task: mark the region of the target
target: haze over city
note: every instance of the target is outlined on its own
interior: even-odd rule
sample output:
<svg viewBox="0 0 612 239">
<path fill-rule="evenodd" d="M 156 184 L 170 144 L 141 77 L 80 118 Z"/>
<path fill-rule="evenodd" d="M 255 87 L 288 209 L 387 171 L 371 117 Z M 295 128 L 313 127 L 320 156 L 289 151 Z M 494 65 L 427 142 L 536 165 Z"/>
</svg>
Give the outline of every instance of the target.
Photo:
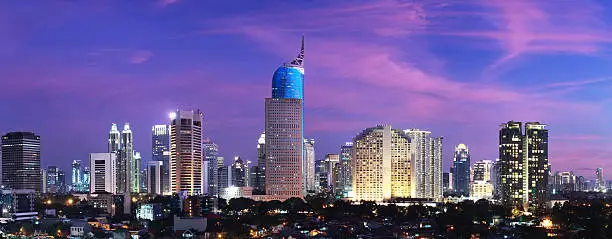
<svg viewBox="0 0 612 239">
<path fill-rule="evenodd" d="M 455 144 L 463 143 L 469 146 L 472 161 L 498 158 L 499 125 L 510 120 L 543 122 L 550 129 L 549 160 L 553 171 L 572 170 L 587 177 L 594 177 L 595 167 L 612 168 L 609 89 L 612 78 L 610 51 L 612 5 L 603 1 L 455 1 L 289 2 L 210 2 L 182 0 L 160 1 L 44 1 L 35 5 L 20 1 L 0 2 L 0 93 L 0 132 L 32 131 L 41 136 L 42 167 L 53 164 L 68 169 L 72 160 L 87 160 L 89 153 L 106 151 L 108 133 L 111 123 L 131 123 L 136 151 L 140 151 L 145 161 L 151 158 L 151 125 L 168 123 L 168 113 L 178 109 L 200 109 L 203 113 L 203 136 L 215 141 L 228 162 L 236 155 L 255 161 L 257 140 L 264 127 L 264 99 L 271 96 L 270 88 L 273 70 L 298 53 L 301 36 L 306 36 L 304 137 L 316 139 L 317 161 L 329 153 L 338 153 L 340 145 L 354 137 L 365 128 L 385 123 L 401 129 L 416 128 L 430 130 L 436 136 L 444 136 L 444 172 L 451 164 Z M 608 178 L 612 177 L 609 170 L 604 172 Z"/>
</svg>

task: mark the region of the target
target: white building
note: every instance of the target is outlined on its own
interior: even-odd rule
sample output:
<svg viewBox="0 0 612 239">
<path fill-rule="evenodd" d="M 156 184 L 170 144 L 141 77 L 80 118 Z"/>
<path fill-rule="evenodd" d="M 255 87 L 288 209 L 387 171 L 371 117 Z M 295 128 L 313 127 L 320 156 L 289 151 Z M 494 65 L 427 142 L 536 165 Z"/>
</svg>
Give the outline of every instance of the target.
<svg viewBox="0 0 612 239">
<path fill-rule="evenodd" d="M 219 197 L 224 199 L 228 201 L 233 198 L 248 197 L 252 196 L 252 192 L 253 188 L 251 187 L 237 187 L 231 186 L 226 188 L 222 188 Z"/>
<path fill-rule="evenodd" d="M 185 191 L 190 195 L 198 195 L 203 193 L 202 186 L 202 162 L 203 158 L 202 131 L 202 114 L 199 110 L 195 111 L 184 111 L 180 110 L 172 114 L 170 127 L 170 175 L 171 193 L 177 193 Z"/>
<path fill-rule="evenodd" d="M 476 181 L 472 182 L 470 189 L 470 198 L 475 199 L 473 200 L 484 199 L 492 199 L 493 195 L 493 186 L 490 182 L 478 180 L 479 181 Z"/>
<path fill-rule="evenodd" d="M 411 167 L 412 173 L 411 175 L 413 184 L 412 191 L 413 198 L 429 198 L 435 200 L 441 200 L 442 198 L 443 185 L 442 180 L 442 137 L 431 137 L 431 132 L 417 129 L 408 129 L 403 132 L 410 137 L 411 143 Z"/>
<path fill-rule="evenodd" d="M 116 181 L 116 153 L 90 153 L 90 165 L 91 169 L 90 184 L 90 192 L 93 193 L 107 192 L 115 195 L 117 186 Z"/>
<path fill-rule="evenodd" d="M 302 168 L 303 169 L 304 195 L 306 195 L 310 192 L 314 192 L 316 188 L 315 181 L 315 139 L 304 139 L 304 160 Z"/>
</svg>

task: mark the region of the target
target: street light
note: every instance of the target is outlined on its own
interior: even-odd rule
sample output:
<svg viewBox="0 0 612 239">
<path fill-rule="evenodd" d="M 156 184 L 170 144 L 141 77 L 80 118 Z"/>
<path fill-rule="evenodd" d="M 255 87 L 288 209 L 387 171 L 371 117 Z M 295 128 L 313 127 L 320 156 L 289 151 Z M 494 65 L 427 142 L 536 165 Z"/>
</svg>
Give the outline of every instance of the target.
<svg viewBox="0 0 612 239">
<path fill-rule="evenodd" d="M 67 204 L 70 205 L 72 205 L 74 202 L 72 198 L 71 198 L 67 200 Z"/>
</svg>

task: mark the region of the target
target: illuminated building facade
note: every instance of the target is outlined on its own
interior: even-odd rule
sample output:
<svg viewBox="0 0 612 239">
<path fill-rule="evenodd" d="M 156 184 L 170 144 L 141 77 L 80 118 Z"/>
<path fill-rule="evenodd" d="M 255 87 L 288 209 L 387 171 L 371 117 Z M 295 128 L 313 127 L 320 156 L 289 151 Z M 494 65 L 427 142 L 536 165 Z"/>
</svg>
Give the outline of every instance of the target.
<svg viewBox="0 0 612 239">
<path fill-rule="evenodd" d="M 500 142 L 499 149 L 500 157 L 499 161 L 500 165 L 499 170 L 499 191 L 502 203 L 526 210 L 531 206 L 536 207 L 542 207 L 548 202 L 548 180 L 549 176 L 548 151 L 548 131 L 545 127 L 545 125 L 538 122 L 529 122 L 525 123 L 525 134 L 522 133 L 522 123 L 511 121 L 502 125 L 500 131 Z"/>
<path fill-rule="evenodd" d="M 163 162 L 160 164 L 161 176 L 161 189 L 162 193 L 168 193 L 170 188 L 169 183 L 169 169 L 168 169 L 170 154 L 169 148 L 170 148 L 170 125 L 156 125 L 152 127 L 152 156 L 151 160 L 156 161 Z"/>
<path fill-rule="evenodd" d="M 340 162 L 338 163 L 337 170 L 338 171 L 334 191 L 337 197 L 341 197 L 340 198 L 352 196 L 352 158 L 353 142 L 347 142 L 341 146 L 340 155 Z"/>
<path fill-rule="evenodd" d="M 195 111 L 186 111 L 180 110 L 175 112 L 171 118 L 170 130 L 171 134 L 170 141 L 170 184 L 172 193 L 187 192 L 188 195 L 197 195 L 202 194 L 202 162 L 203 158 L 202 141 L 202 114 L 199 110 Z"/>
<path fill-rule="evenodd" d="M 305 195 L 311 192 L 314 192 L 316 187 L 315 182 L 315 139 L 304 139 L 304 161 L 302 167 L 303 171 L 303 175 L 304 195 Z"/>
<path fill-rule="evenodd" d="M 596 174 L 595 185 L 595 191 L 600 192 L 606 192 L 606 183 L 603 177 L 603 168 L 597 168 L 595 174 Z"/>
<path fill-rule="evenodd" d="M 218 165 L 217 161 L 218 157 L 218 145 L 213 142 L 209 139 L 205 139 L 203 143 L 204 164 L 206 169 L 206 173 L 204 175 L 203 181 L 206 182 L 204 187 L 208 188 L 203 188 L 209 195 L 214 196 L 218 195 L 219 176 L 218 173 Z"/>
<path fill-rule="evenodd" d="M 90 180 L 90 192 L 93 193 L 104 193 L 104 192 L 113 194 L 117 193 L 116 172 L 116 154 L 112 153 L 90 153 L 90 166 L 92 170 Z"/>
<path fill-rule="evenodd" d="M 304 144 L 303 131 L 304 69 L 303 65 L 304 55 L 304 42 L 302 37 L 302 47 L 299 55 L 293 61 L 285 63 L 275 71 L 272 82 L 272 98 L 267 98 L 265 104 L 265 151 L 266 163 L 265 168 L 266 176 L 265 180 L 266 194 L 280 198 L 285 197 L 303 197 L 303 178 Z"/>
<path fill-rule="evenodd" d="M 410 137 L 400 130 L 393 129 L 388 125 L 367 128 L 354 138 L 353 143 L 353 188 L 352 190 L 354 195 L 353 200 L 358 201 L 381 201 L 388 200 L 392 198 L 405 198 L 412 197 L 411 178 L 411 166 Z"/>
<path fill-rule="evenodd" d="M 453 189 L 456 195 L 469 196 L 470 188 L 470 156 L 468 147 L 464 144 L 458 144 L 455 149 L 453 161 L 453 169 L 452 173 L 453 177 Z"/>
</svg>

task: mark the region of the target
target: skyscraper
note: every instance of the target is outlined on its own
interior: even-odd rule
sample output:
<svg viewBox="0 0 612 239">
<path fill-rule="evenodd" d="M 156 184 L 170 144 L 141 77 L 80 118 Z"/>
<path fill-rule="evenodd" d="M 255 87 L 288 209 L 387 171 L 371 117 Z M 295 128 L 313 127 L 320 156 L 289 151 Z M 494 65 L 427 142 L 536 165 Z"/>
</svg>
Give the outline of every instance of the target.
<svg viewBox="0 0 612 239">
<path fill-rule="evenodd" d="M 456 146 L 453 161 L 453 173 L 452 171 L 453 179 L 453 188 L 455 193 L 459 195 L 465 196 L 469 196 L 470 188 L 470 156 L 468 147 L 464 144 L 460 144 Z"/>
<path fill-rule="evenodd" d="M 46 172 L 46 192 L 49 193 L 54 193 L 52 194 L 58 193 L 59 189 L 59 182 L 58 175 L 59 169 L 55 166 L 48 166 Z"/>
<path fill-rule="evenodd" d="M 303 174 L 304 196 L 310 192 L 314 192 L 315 188 L 315 177 L 314 173 L 315 169 L 315 140 L 313 139 L 304 139 L 304 161 L 302 166 L 303 172 L 302 176 Z"/>
<path fill-rule="evenodd" d="M 482 160 L 475 163 L 473 169 L 473 181 L 491 181 L 492 161 L 490 160 Z"/>
<path fill-rule="evenodd" d="M 209 195 L 213 196 L 217 196 L 219 192 L 218 184 L 219 179 L 218 172 L 218 164 L 217 160 L 218 156 L 218 145 L 217 145 L 209 139 L 205 139 L 203 143 L 203 150 L 204 158 L 206 169 L 207 174 L 205 176 L 205 180 L 207 185 L 205 190 Z"/>
<path fill-rule="evenodd" d="M 353 139 L 353 186 L 354 200 L 359 201 L 363 200 L 368 201 L 382 201 L 394 198 L 403 198 L 412 197 L 411 180 L 411 176 L 410 137 L 400 130 L 393 129 L 388 125 L 367 128 Z"/>
<path fill-rule="evenodd" d="M 260 193 L 265 192 L 265 164 L 266 160 L 265 153 L 265 132 L 260 135 L 258 140 L 257 149 L 257 164 L 251 168 L 251 185 L 254 189 L 253 193 Z"/>
<path fill-rule="evenodd" d="M 544 206 L 548 199 L 548 177 L 549 173 L 548 154 L 548 131 L 545 127 L 545 125 L 538 122 L 529 122 L 525 123 L 525 135 L 522 134 L 522 123 L 511 121 L 501 126 L 499 151 L 500 149 L 499 186 L 501 199 L 504 204 L 527 210 L 529 206 L 540 207 Z"/>
<path fill-rule="evenodd" d="M 83 192 L 89 192 L 90 188 L 90 168 L 85 166 L 82 172 L 82 182 Z"/>
<path fill-rule="evenodd" d="M 170 151 L 169 152 L 170 144 L 170 125 L 155 125 L 152 129 L 152 161 L 157 161 L 164 162 L 160 165 L 160 169 L 162 174 L 160 179 L 161 183 L 161 189 L 162 193 L 168 193 L 170 189 L 169 183 L 170 179 L 168 167 L 169 163 Z"/>
<path fill-rule="evenodd" d="M 162 172 L 163 164 L 164 162 L 160 160 L 156 160 L 152 161 L 149 161 L 147 169 L 148 169 L 147 178 L 147 192 L 150 194 L 154 194 L 161 195 L 163 192 L 162 185 L 163 170 Z"/>
<path fill-rule="evenodd" d="M 523 148 L 522 131 L 522 123 L 511 121 L 502 125 L 499 134 L 499 147 L 500 179 L 499 183 L 501 200 L 503 204 L 522 208 L 526 202 L 526 193 L 523 188 L 524 182 L 524 177 L 527 172 L 527 167 L 523 168 L 523 159 L 522 152 Z"/>
<path fill-rule="evenodd" d="M 336 192 L 336 196 L 341 197 L 349 197 L 352 191 L 352 156 L 353 142 L 347 142 L 341 146 L 340 153 L 340 161 L 338 164 L 338 171 L 336 187 L 335 192 Z"/>
<path fill-rule="evenodd" d="M 442 197 L 442 191 L 443 187 L 442 182 L 442 137 L 432 137 L 431 132 L 417 129 L 409 129 L 404 131 L 405 134 L 411 138 L 411 167 L 413 171 L 411 175 L 413 183 L 412 193 L 415 198 L 428 198 L 436 200 L 440 200 Z"/>
<path fill-rule="evenodd" d="M 6 187 L 12 189 L 31 189 L 39 193 L 41 192 L 42 179 L 41 178 L 40 155 L 40 137 L 31 132 L 11 132 L 2 136 L 2 143 L 1 147 L 2 157 L 2 184 Z"/>
<path fill-rule="evenodd" d="M 113 123 L 111 126 L 111 129 L 109 133 L 108 144 L 108 152 L 111 153 L 118 153 L 120 149 L 120 142 L 121 138 L 120 137 L 120 133 L 117 128 L 117 125 Z"/>
<path fill-rule="evenodd" d="M 523 149 L 524 165 L 527 165 L 527 185 L 524 185 L 524 189 L 528 194 L 528 202 L 529 204 L 540 208 L 545 206 L 548 201 L 549 194 L 548 189 L 549 168 L 548 153 L 548 130 L 544 128 L 546 125 L 536 122 L 525 122 L 525 134 L 523 140 Z"/>
<path fill-rule="evenodd" d="M 600 192 L 606 192 L 606 185 L 605 181 L 603 177 L 603 168 L 597 168 L 596 170 L 595 191 Z"/>
<path fill-rule="evenodd" d="M 247 168 L 248 168 L 242 159 L 238 156 L 234 157 L 234 162 L 231 166 L 231 176 L 230 178 L 231 182 L 230 186 L 239 187 L 246 187 L 247 185 L 247 172 L 248 172 Z"/>
<path fill-rule="evenodd" d="M 266 173 L 266 194 L 279 198 L 298 197 L 303 196 L 302 166 L 304 154 L 303 130 L 304 68 L 304 41 L 302 37 L 302 45 L 300 53 L 293 61 L 285 63 L 275 71 L 272 82 L 272 98 L 267 98 L 265 105 L 265 129 L 266 135 L 265 139 Z"/>
<path fill-rule="evenodd" d="M 71 184 L 73 188 L 74 191 L 81 191 L 82 189 L 82 170 L 81 161 L 79 160 L 74 160 L 72 164 L 72 171 Z"/>
<path fill-rule="evenodd" d="M 120 148 L 121 156 L 121 166 L 120 171 L 121 177 L 119 178 L 123 181 L 119 182 L 121 186 L 118 190 L 121 192 L 130 193 L 138 193 L 140 188 L 139 181 L 139 177 L 140 173 L 139 164 L 135 158 L 135 155 L 133 141 L 133 135 L 129 123 L 126 123 L 122 132 L 121 133 L 121 150 Z"/>
<path fill-rule="evenodd" d="M 185 191 L 190 195 L 197 195 L 202 194 L 202 162 L 203 158 L 202 143 L 202 114 L 199 110 L 195 111 L 188 111 L 178 110 L 173 116 L 171 121 L 170 158 L 170 167 L 171 193 L 177 193 Z"/>
<path fill-rule="evenodd" d="M 108 193 L 116 193 L 117 186 L 116 179 L 117 174 L 116 171 L 116 162 L 117 162 L 115 153 L 90 153 L 90 165 L 92 170 L 91 174 L 90 183 L 90 192 L 93 193 L 107 192 Z"/>
</svg>

